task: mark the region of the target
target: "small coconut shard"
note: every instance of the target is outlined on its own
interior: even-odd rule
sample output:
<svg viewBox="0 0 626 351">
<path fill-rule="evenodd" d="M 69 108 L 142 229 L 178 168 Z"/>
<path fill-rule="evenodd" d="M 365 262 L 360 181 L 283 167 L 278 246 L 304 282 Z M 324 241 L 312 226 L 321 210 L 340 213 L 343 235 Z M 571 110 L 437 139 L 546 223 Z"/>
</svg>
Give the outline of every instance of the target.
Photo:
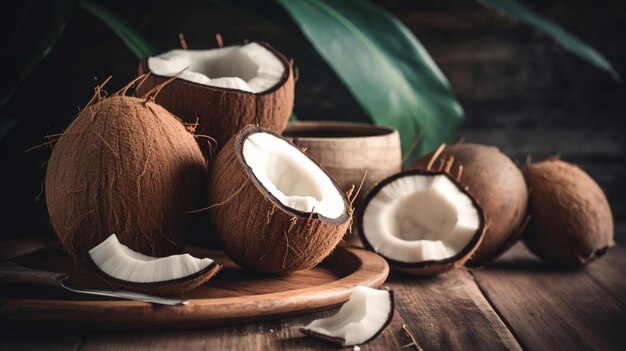
<svg viewBox="0 0 626 351">
<path fill-rule="evenodd" d="M 424 156 L 415 163 L 414 168 L 426 168 L 430 165 L 438 165 L 440 162 L 459 183 L 468 188 L 482 208 L 489 226 L 486 230 L 483 240 L 473 256 L 468 260 L 467 265 L 472 267 L 481 266 L 496 258 L 504 252 L 520 238 L 526 218 L 528 202 L 528 192 L 522 173 L 514 162 L 496 147 L 478 144 L 464 143 L 453 145 L 438 149 L 439 155 L 435 152 Z"/>
<path fill-rule="evenodd" d="M 155 257 L 147 256 L 132 250 L 119 242 L 118 237 L 114 234 L 88 252 L 87 258 L 98 275 L 110 284 L 132 290 L 162 295 L 181 294 L 191 290 L 208 281 L 220 270 L 221 266 L 209 258 L 198 259 L 188 254 L 175 255 L 164 257 Z"/>
<path fill-rule="evenodd" d="M 363 286 L 356 286 L 349 299 L 334 316 L 328 318 L 315 320 L 306 326 L 300 329 L 302 333 L 345 346 L 352 346 L 366 343 L 376 338 L 392 320 L 394 312 L 394 297 L 392 291 L 375 289 Z"/>
<path fill-rule="evenodd" d="M 219 48 L 208 50 L 173 50 L 141 61 L 138 74 L 152 73 L 137 90 L 138 97 L 146 93 L 173 77 L 178 77 L 162 88 L 155 100 L 188 123 L 199 123 L 197 133 L 210 136 L 216 140 L 218 150 L 234 135 L 247 125 L 254 124 L 280 133 L 286 128 L 288 120 L 291 115 L 294 101 L 294 88 L 293 67 L 285 57 L 266 43 L 251 42 L 247 44 Z"/>
<path fill-rule="evenodd" d="M 55 145 L 48 163 L 45 182 L 46 201 L 51 223 L 64 249 L 76 258 L 84 255 L 92 248 L 114 233 L 132 249 L 151 256 L 160 256 L 173 253 L 180 249 L 192 223 L 193 215 L 186 213 L 200 205 L 204 197 L 201 190 L 206 187 L 207 163 L 194 138 L 177 118 L 162 107 L 148 100 L 116 95 L 109 98 L 100 98 L 82 110 L 61 136 Z"/>
<path fill-rule="evenodd" d="M 604 193 L 598 184 L 585 172 L 575 165 L 559 160 L 549 160 L 541 162 L 529 164 L 523 174 L 530 189 L 530 208 L 531 220 L 524 234 L 524 242 L 530 250 L 545 261 L 562 266 L 577 267 L 584 266 L 606 253 L 608 249 L 614 245 L 614 227 L 610 206 Z"/>
<path fill-rule="evenodd" d="M 286 273 L 314 267 L 334 249 L 349 227 L 352 211 L 346 198 L 337 185 L 317 163 L 295 146 L 280 136 L 266 129 L 250 126 L 231 139 L 217 155 L 209 177 L 209 215 L 213 233 L 229 256 L 238 264 L 247 269 L 267 273 Z"/>
<path fill-rule="evenodd" d="M 446 172 L 419 170 L 409 170 L 397 174 L 382 181 L 369 193 L 357 217 L 357 224 L 361 238 L 366 246 L 387 259 L 391 266 L 398 270 L 417 275 L 432 275 L 442 273 L 464 264 L 477 248 L 484 234 L 485 223 L 482 209 L 471 194 Z"/>
</svg>

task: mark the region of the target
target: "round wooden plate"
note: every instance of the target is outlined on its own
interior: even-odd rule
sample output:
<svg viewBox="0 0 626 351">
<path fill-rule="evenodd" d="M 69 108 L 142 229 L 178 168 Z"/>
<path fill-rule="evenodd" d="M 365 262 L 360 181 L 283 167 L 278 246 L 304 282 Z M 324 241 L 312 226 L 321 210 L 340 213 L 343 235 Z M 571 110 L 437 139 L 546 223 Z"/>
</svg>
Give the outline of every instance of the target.
<svg viewBox="0 0 626 351">
<path fill-rule="evenodd" d="M 376 254 L 362 249 L 338 247 L 323 263 L 313 269 L 282 276 L 266 276 L 244 271 L 229 260 L 222 252 L 190 247 L 188 251 L 198 257 L 211 257 L 224 264 L 224 268 L 207 284 L 180 297 L 190 300 L 188 305 L 179 307 L 164 307 L 141 302 L 117 300 L 70 293 L 61 289 L 32 286 L 15 286 L 0 293 L 0 320 L 7 325 L 41 326 L 57 328 L 119 330 L 190 328 L 239 324 L 259 320 L 295 315 L 330 308 L 347 301 L 352 288 L 357 285 L 380 287 L 387 277 L 389 269 L 385 260 Z M 12 260 L 26 267 L 59 272 L 71 272 L 72 266 L 68 259 L 58 253 L 47 250 L 41 250 Z"/>
</svg>

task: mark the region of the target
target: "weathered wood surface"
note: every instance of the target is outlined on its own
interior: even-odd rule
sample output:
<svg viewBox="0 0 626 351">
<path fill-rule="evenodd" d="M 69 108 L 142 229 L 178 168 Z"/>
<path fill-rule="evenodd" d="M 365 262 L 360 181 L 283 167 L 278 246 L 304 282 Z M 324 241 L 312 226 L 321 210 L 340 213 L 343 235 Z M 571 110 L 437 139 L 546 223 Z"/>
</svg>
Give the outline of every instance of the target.
<svg viewBox="0 0 626 351">
<path fill-rule="evenodd" d="M 404 324 L 423 350 L 546 350 L 624 349 L 626 345 L 626 279 L 626 249 L 620 246 L 609 251 L 606 256 L 582 270 L 565 271 L 546 266 L 528 252 L 520 243 L 487 268 L 471 270 L 460 269 L 431 279 L 417 278 L 397 273 L 392 274 L 385 285 L 394 290 L 396 297 L 396 309 L 393 321 L 377 339 L 361 347 L 368 350 L 394 350 L 411 343 L 411 339 L 403 329 Z M 54 333 L 39 329 L 11 329 L 1 331 L 0 350 L 34 349 L 85 350 L 161 349 L 165 350 L 202 349 L 218 350 L 243 349 L 307 350 L 332 349 L 334 345 L 302 336 L 297 329 L 314 319 L 331 315 L 336 309 L 293 317 L 221 328 L 137 333 L 119 332 Z"/>
<path fill-rule="evenodd" d="M 371 252 L 361 249 L 339 248 L 321 264 L 312 269 L 301 271 L 285 276 L 264 276 L 247 272 L 238 267 L 221 252 L 192 248 L 188 251 L 198 257 L 210 257 L 223 264 L 222 271 L 207 284 L 178 297 L 189 300 L 188 305 L 177 308 L 165 308 L 135 301 L 124 301 L 93 296 L 69 293 L 60 288 L 57 277 L 64 274 L 44 273 L 40 270 L 67 273 L 75 280 L 68 257 L 51 254 L 44 250 L 16 259 L 22 266 L 20 274 L 24 282 L 27 273 L 39 278 L 41 285 L 16 285 L 0 284 L 0 323 L 31 327 L 53 327 L 66 330 L 153 330 L 184 329 L 239 324 L 271 318 L 297 315 L 335 306 L 346 301 L 355 285 L 379 287 L 386 279 L 390 270 L 383 258 Z M 14 268 L 10 266 L 0 271 L 0 278 L 19 280 Z M 97 287 L 98 281 L 85 283 L 78 281 L 77 286 Z M 55 286 L 55 291 L 42 288 L 42 284 Z M 50 279 L 58 284 L 49 284 Z"/>
</svg>

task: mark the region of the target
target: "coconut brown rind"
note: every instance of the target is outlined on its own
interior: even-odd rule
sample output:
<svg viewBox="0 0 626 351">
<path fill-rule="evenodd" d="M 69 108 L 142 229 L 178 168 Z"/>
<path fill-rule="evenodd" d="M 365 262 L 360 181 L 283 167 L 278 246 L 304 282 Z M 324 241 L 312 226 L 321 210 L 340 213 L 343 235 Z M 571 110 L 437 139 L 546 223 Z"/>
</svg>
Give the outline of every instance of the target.
<svg viewBox="0 0 626 351">
<path fill-rule="evenodd" d="M 175 252 L 181 247 L 194 217 L 186 212 L 199 206 L 204 198 L 201 190 L 206 185 L 207 164 L 192 134 L 187 131 L 177 118 L 160 106 L 150 101 L 124 96 L 105 98 L 83 109 L 65 131 L 54 146 L 47 168 L 45 183 L 46 200 L 51 223 L 64 249 L 77 259 L 114 233 L 133 250 L 152 256 L 164 256 Z"/>
<path fill-rule="evenodd" d="M 530 250 L 545 261 L 563 266 L 578 267 L 584 266 L 604 254 L 610 247 L 614 246 L 614 230 L 612 214 L 607 198 L 601 188 L 588 174 L 578 167 L 560 160 L 548 160 L 529 165 L 524 173 L 530 192 L 530 205 L 531 219 L 528 227 L 524 234 L 524 242 Z"/>
<path fill-rule="evenodd" d="M 473 256 L 467 261 L 466 265 L 473 267 L 481 266 L 501 255 L 519 239 L 527 215 L 528 197 L 527 187 L 521 172 L 517 166 L 510 158 L 495 147 L 484 145 L 467 143 L 453 145 L 445 148 L 435 164 L 435 168 L 449 157 L 454 157 L 454 162 L 450 172 L 454 176 L 459 170 L 459 166 L 464 166 L 459 182 L 470 190 L 482 207 L 489 226 L 481 243 Z M 425 168 L 432 157 L 432 153 L 421 158 L 414 164 L 413 168 Z"/>
<path fill-rule="evenodd" d="M 345 196 L 334 182 L 335 187 L 343 198 L 345 211 L 339 218 L 328 218 L 316 213 L 306 213 L 289 208 L 273 197 L 256 178 L 249 166 L 245 163 L 242 153 L 243 144 L 246 138 L 255 133 L 270 133 L 278 138 L 282 137 L 266 129 L 253 126 L 249 126 L 231 139 L 218 154 L 210 171 L 208 195 L 209 202 L 213 206 L 208 210 L 212 232 L 225 251 L 234 262 L 249 270 L 267 273 L 286 273 L 314 267 L 332 252 L 350 226 L 351 218 L 351 209 Z M 311 158 L 303 153 L 303 157 Z M 290 143 L 291 147 L 298 148 Z"/>
<path fill-rule="evenodd" d="M 393 290 L 385 289 L 389 293 L 390 299 L 390 311 L 387 318 L 386 322 L 382 325 L 380 329 L 368 339 L 359 344 L 364 344 L 369 342 L 373 340 L 378 337 L 391 322 L 393 318 L 395 311 L 395 300 Z M 324 334 L 318 333 L 302 327 L 298 330 L 303 334 L 317 338 L 345 347 L 354 345 L 347 345 L 344 338 L 332 337 Z"/>
<path fill-rule="evenodd" d="M 432 260 L 409 263 L 391 259 L 377 252 L 379 254 L 385 258 L 391 267 L 398 271 L 414 275 L 425 276 L 430 276 L 440 274 L 464 265 L 468 259 L 472 256 L 479 246 L 485 235 L 485 218 L 483 210 L 473 195 L 464 187 L 447 173 L 442 171 L 436 171 L 421 169 L 413 169 L 400 172 L 387 178 L 375 186 L 366 197 L 362 205 L 357 211 L 357 224 L 358 230 L 361 240 L 366 248 L 370 250 L 375 251 L 369 242 L 365 233 L 363 225 L 363 218 L 365 210 L 370 202 L 378 193 L 381 189 L 398 178 L 409 176 L 445 176 L 462 192 L 469 197 L 477 211 L 479 218 L 479 227 L 475 232 L 473 237 L 467 245 L 460 252 L 453 256 L 443 260 Z"/>
<path fill-rule="evenodd" d="M 175 279 L 160 282 L 142 283 L 131 282 L 118 279 L 107 274 L 98 267 L 87 253 L 85 260 L 88 266 L 99 278 L 110 286 L 153 295 L 165 296 L 174 295 L 179 295 L 192 290 L 207 282 L 221 270 L 222 265 L 214 262 L 202 270 L 191 275 Z"/>
<path fill-rule="evenodd" d="M 162 88 L 154 100 L 187 123 L 193 124 L 198 122 L 196 133 L 210 136 L 216 140 L 217 146 L 213 152 L 208 152 L 208 156 L 213 157 L 229 139 L 246 126 L 252 124 L 281 133 L 286 127 L 293 110 L 295 87 L 293 68 L 289 61 L 278 51 L 266 43 L 257 42 L 274 54 L 282 63 L 284 67 L 284 74 L 274 87 L 260 93 L 252 93 L 234 89 L 222 88 L 203 85 L 177 78 Z M 143 83 L 137 88 L 136 95 L 141 96 L 172 78 L 150 74 Z M 150 73 L 146 58 L 139 63 L 139 75 Z"/>
</svg>

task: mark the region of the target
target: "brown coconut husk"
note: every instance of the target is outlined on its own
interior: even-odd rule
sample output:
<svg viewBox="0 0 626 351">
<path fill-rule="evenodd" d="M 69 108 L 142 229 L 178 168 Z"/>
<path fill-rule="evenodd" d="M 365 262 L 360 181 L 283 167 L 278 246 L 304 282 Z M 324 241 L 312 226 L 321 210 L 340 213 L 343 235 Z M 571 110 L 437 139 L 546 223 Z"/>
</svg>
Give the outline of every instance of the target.
<svg viewBox="0 0 626 351">
<path fill-rule="evenodd" d="M 554 159 L 528 165 L 523 174 L 530 189 L 530 205 L 531 219 L 524 236 L 524 242 L 531 251 L 547 262 L 572 267 L 579 267 L 587 264 L 606 253 L 609 248 L 615 245 L 613 220 L 608 200 L 599 185 L 582 169 L 569 163 Z"/>
<path fill-rule="evenodd" d="M 252 93 L 234 89 L 223 88 L 208 86 L 180 79 L 176 79 L 162 89 L 154 101 L 160 104 L 187 123 L 199 123 L 196 133 L 210 136 L 217 141 L 216 152 L 220 149 L 227 141 L 244 127 L 253 124 L 280 133 L 285 129 L 293 110 L 295 87 L 293 65 L 279 52 L 268 44 L 263 42 L 257 42 L 275 54 L 283 64 L 285 69 L 281 80 L 272 88 L 259 93 Z M 142 85 L 138 87 L 136 93 L 139 97 L 171 78 L 150 74 Z M 146 57 L 139 63 L 139 75 L 150 73 Z M 204 153 L 211 159 L 214 155 L 203 148 Z"/>
<path fill-rule="evenodd" d="M 468 266 L 474 267 L 481 266 L 498 257 L 517 241 L 522 233 L 524 224 L 527 219 L 528 193 L 524 178 L 516 164 L 496 147 L 470 143 L 466 144 L 462 143 L 441 148 L 421 158 L 414 164 L 413 168 L 437 167 L 441 170 L 457 177 L 459 182 L 471 192 L 483 209 L 486 218 L 490 225 L 480 245 L 472 258 L 467 262 Z"/>
<path fill-rule="evenodd" d="M 370 192 L 359 209 L 356 217 L 358 230 L 361 240 L 367 249 L 375 251 L 368 241 L 363 226 L 364 213 L 368 204 L 378 193 L 383 187 L 399 178 L 412 175 L 423 176 L 445 176 L 463 193 L 471 200 L 479 215 L 479 226 L 468 244 L 460 252 L 453 256 L 442 260 L 432 260 L 416 262 L 402 262 L 383 256 L 387 261 L 391 267 L 398 271 L 413 275 L 424 276 L 431 276 L 443 273 L 463 266 L 475 253 L 484 239 L 485 233 L 489 228 L 490 224 L 486 224 L 483 210 L 473 195 L 453 177 L 448 172 L 425 169 L 414 169 L 404 171 L 387 178 L 375 186 Z"/>
<path fill-rule="evenodd" d="M 215 159 L 209 177 L 209 203 L 213 204 L 208 211 L 213 234 L 218 240 L 225 251 L 234 262 L 249 270 L 268 273 L 286 273 L 314 267 L 333 251 L 350 226 L 352 211 L 345 196 L 336 184 L 337 191 L 343 196 L 345 213 L 337 218 L 327 218 L 315 212 L 307 213 L 287 207 L 272 196 L 256 178 L 242 156 L 243 143 L 249 135 L 260 132 L 274 134 L 278 139 L 282 137 L 265 129 L 250 125 L 228 141 Z"/>
<path fill-rule="evenodd" d="M 99 86 L 93 99 L 78 115 L 56 142 L 48 163 L 45 184 L 46 200 L 51 223 L 64 249 L 75 257 L 82 255 L 114 233 L 123 244 L 146 255 L 159 256 L 173 253 L 181 247 L 192 220 L 192 215 L 185 213 L 202 203 L 207 171 L 207 164 L 194 138 L 176 117 L 148 98 L 142 99 L 125 96 L 128 86 L 112 97 L 104 97 Z"/>
</svg>

